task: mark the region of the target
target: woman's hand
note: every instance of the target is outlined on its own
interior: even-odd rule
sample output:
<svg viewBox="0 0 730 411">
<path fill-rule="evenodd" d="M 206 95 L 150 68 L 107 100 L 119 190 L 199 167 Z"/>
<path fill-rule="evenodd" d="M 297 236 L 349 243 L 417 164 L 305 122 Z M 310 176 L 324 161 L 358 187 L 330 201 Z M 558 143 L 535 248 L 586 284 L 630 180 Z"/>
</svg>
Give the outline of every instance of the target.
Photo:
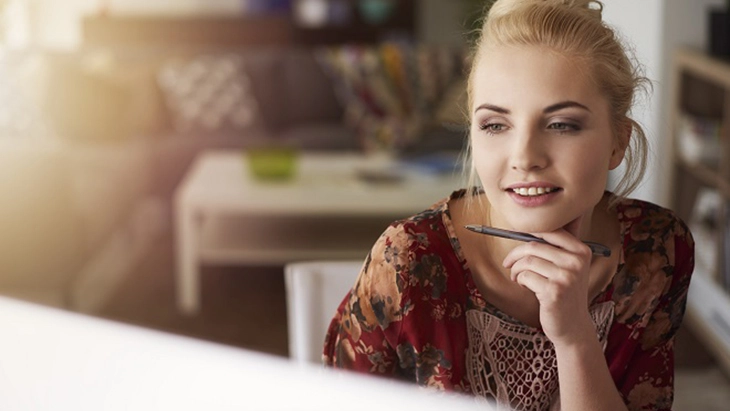
<svg viewBox="0 0 730 411">
<path fill-rule="evenodd" d="M 582 218 L 580 217 L 563 228 L 552 232 L 534 234 L 551 244 L 532 242 L 517 246 L 508 254 L 503 262 L 504 267 L 510 269 L 512 280 L 534 292 L 540 304 L 540 322 L 545 335 L 556 345 L 571 345 L 586 341 L 585 338 L 595 337 L 595 329 L 588 310 L 589 271 L 592 257 L 591 249 L 577 238 Z"/>
</svg>

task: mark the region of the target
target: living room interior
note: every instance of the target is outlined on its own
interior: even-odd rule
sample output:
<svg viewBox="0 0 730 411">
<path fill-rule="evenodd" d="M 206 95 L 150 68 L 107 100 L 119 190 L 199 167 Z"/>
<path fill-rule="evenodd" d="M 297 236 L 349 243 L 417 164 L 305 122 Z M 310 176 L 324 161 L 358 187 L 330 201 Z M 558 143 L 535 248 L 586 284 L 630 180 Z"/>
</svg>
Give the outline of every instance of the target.
<svg viewBox="0 0 730 411">
<path fill-rule="evenodd" d="M 468 46 L 482 2 L 475 0 L 109 0 L 0 0 L 0 94 L 5 109 L 0 114 L 0 199 L 2 242 L 0 249 L 0 295 L 134 325 L 283 357 L 290 356 L 290 333 L 284 268 L 289 263 L 326 260 L 361 260 L 389 222 L 425 208 L 463 184 L 459 162 L 466 137 L 465 86 Z M 636 196 L 667 206 L 673 204 L 666 154 L 670 141 L 667 97 L 674 91 L 669 67 L 675 47 L 708 50 L 708 11 L 725 3 L 708 0 L 697 2 L 606 0 L 605 19 L 623 31 L 654 82 L 654 90 L 637 115 L 653 139 L 654 149 L 647 178 Z M 721 345 L 688 324 L 678 333 L 675 410 L 724 410 L 730 400 L 730 368 Z M 337 195 L 338 208 L 318 208 Z"/>
</svg>

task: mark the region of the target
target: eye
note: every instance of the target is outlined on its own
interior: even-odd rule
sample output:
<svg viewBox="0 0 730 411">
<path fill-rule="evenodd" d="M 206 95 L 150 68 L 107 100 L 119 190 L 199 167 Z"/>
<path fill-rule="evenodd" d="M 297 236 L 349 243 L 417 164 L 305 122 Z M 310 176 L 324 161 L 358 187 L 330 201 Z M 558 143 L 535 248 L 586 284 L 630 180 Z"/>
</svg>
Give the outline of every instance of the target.
<svg viewBox="0 0 730 411">
<path fill-rule="evenodd" d="M 487 123 L 479 126 L 479 129 L 486 132 L 487 134 L 492 135 L 498 134 L 506 129 L 506 125 L 499 123 Z"/>
<path fill-rule="evenodd" d="M 549 125 L 548 124 L 548 128 L 559 132 L 562 134 L 564 133 L 580 131 L 580 127 L 578 125 L 570 123 L 564 122 L 556 122 Z"/>
</svg>

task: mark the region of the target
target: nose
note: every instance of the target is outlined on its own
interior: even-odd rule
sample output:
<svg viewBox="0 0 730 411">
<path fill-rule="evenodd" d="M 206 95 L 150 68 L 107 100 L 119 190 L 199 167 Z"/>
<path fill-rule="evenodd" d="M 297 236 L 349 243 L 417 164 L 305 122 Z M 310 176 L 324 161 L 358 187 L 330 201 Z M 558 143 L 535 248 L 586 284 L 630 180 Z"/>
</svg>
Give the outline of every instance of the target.
<svg viewBox="0 0 730 411">
<path fill-rule="evenodd" d="M 511 169 L 518 171 L 534 171 L 544 169 L 549 163 L 549 159 L 545 144 L 545 136 L 541 136 L 539 132 L 533 131 L 526 131 L 514 137 L 510 161 Z"/>
</svg>

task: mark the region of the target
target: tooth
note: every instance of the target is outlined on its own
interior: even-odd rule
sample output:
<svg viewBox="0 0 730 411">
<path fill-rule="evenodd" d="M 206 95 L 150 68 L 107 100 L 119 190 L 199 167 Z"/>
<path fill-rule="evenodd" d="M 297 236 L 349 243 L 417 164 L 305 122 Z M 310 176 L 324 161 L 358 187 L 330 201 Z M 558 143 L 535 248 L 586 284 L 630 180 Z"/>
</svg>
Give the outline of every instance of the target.
<svg viewBox="0 0 730 411">
<path fill-rule="evenodd" d="M 540 195 L 544 194 L 546 193 L 546 189 L 542 187 L 538 187 L 540 188 L 537 188 L 537 194 Z"/>
<path fill-rule="evenodd" d="M 519 194 L 523 196 L 526 196 L 528 194 L 528 190 L 525 188 L 519 188 Z"/>
<path fill-rule="evenodd" d="M 537 194 L 537 189 L 535 187 L 532 187 L 528 188 L 528 194 L 529 196 L 533 196 Z"/>
</svg>

